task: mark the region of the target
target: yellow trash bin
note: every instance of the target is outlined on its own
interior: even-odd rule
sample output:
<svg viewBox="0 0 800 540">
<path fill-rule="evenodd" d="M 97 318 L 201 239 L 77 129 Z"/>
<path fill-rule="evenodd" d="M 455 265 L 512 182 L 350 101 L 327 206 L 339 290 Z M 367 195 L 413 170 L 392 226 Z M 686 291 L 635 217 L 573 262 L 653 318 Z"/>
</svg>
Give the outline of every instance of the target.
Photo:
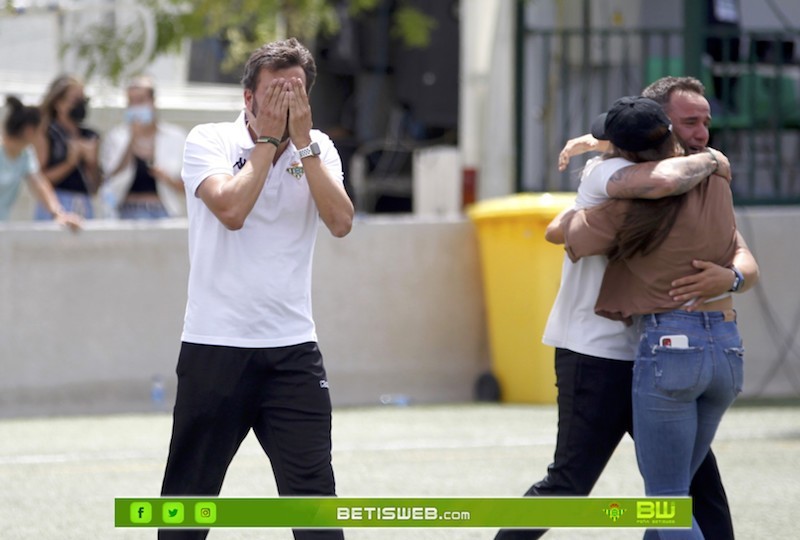
<svg viewBox="0 0 800 540">
<path fill-rule="evenodd" d="M 478 236 L 493 372 L 499 384 L 502 400 L 507 402 L 528 403 L 554 403 L 556 398 L 553 348 L 545 345 L 541 341 L 548 316 L 559 288 L 564 252 L 563 247 L 548 243 L 544 238 L 546 226 L 562 209 L 573 206 L 575 193 L 525 193 L 480 202 L 469 208 L 468 215 L 475 224 Z"/>
</svg>

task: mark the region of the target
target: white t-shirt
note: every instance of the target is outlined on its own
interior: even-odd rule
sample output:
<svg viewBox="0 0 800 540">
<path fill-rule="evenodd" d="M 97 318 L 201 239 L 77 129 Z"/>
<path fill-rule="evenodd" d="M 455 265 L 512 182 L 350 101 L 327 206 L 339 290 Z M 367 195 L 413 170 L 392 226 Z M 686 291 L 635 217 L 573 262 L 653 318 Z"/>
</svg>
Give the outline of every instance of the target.
<svg viewBox="0 0 800 540">
<path fill-rule="evenodd" d="M 623 323 L 595 315 L 594 308 L 607 264 L 607 258 L 603 256 L 585 257 L 573 264 L 565 254 L 562 270 L 561 284 L 544 332 L 543 343 L 551 346 L 570 350 L 582 354 L 616 360 L 635 360 L 638 343 L 638 334 L 633 326 L 628 327 Z M 603 159 L 597 156 L 587 163 L 582 175 L 575 203 L 576 209 L 598 205 L 608 199 L 607 183 L 613 173 L 634 163 L 622 158 Z"/>
<path fill-rule="evenodd" d="M 297 150 L 291 142 L 269 172 L 262 193 L 241 229 L 237 231 L 227 230 L 196 194 L 198 187 L 209 176 L 217 174 L 235 175 L 247 161 L 254 146 L 242 113 L 235 122 L 198 125 L 189 133 L 186 143 L 182 176 L 185 184 L 189 225 L 189 246 L 190 268 L 187 305 L 182 340 L 191 343 L 251 348 L 288 346 L 317 340 L 312 314 L 311 289 L 312 258 L 319 222 L 318 210 L 310 192 Z M 341 160 L 331 140 L 319 130 L 312 130 L 311 139 L 320 145 L 322 161 L 336 181 L 343 181 Z"/>
</svg>

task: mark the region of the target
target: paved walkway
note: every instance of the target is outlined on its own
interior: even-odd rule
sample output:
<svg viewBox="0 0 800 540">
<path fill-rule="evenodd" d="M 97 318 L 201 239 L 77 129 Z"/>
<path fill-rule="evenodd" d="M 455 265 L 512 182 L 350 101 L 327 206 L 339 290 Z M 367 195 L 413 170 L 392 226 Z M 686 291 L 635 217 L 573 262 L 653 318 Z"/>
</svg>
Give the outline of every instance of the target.
<svg viewBox="0 0 800 540">
<path fill-rule="evenodd" d="M 334 418 L 334 463 L 340 496 L 517 496 L 532 483 L 543 475 L 553 453 L 557 412 L 553 406 L 471 405 L 391 407 L 336 410 Z M 0 534 L 3 539 L 75 540 L 156 538 L 154 531 L 113 529 L 113 497 L 158 495 L 172 419 L 165 414 L 12 420 L 0 421 Z M 797 503 L 800 499 L 800 406 L 753 406 L 739 405 L 727 413 L 714 446 L 731 503 L 738 539 L 797 539 Z M 274 496 L 276 492 L 269 465 L 253 436 L 248 437 L 232 465 L 223 488 L 223 496 Z M 599 496 L 641 496 L 643 492 L 631 441 L 624 440 L 593 493 Z M 441 539 L 465 540 L 492 539 L 495 530 L 479 529 L 355 530 L 346 531 L 348 540 Z M 561 530 L 550 531 L 546 539 L 641 539 L 642 530 Z M 291 539 L 288 530 L 227 530 L 212 530 L 210 540 Z"/>
</svg>

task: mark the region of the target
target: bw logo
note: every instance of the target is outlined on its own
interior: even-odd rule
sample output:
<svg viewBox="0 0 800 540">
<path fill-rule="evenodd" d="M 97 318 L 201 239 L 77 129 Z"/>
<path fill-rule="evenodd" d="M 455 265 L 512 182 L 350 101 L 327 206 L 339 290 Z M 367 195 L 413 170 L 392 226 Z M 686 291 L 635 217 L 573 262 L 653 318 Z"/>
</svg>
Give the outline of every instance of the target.
<svg viewBox="0 0 800 540">
<path fill-rule="evenodd" d="M 668 501 L 637 501 L 636 507 L 637 519 L 670 519 L 675 517 L 676 513 L 675 503 Z"/>
</svg>

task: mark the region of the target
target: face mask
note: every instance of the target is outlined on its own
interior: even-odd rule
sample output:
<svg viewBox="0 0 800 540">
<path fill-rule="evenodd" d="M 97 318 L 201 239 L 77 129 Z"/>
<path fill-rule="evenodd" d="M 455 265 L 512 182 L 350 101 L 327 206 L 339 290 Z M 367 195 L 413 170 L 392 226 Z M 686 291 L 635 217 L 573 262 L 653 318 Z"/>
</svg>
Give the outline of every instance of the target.
<svg viewBox="0 0 800 540">
<path fill-rule="evenodd" d="M 70 118 L 77 123 L 80 123 L 86 118 L 87 112 L 86 100 L 81 99 L 68 113 Z"/>
<path fill-rule="evenodd" d="M 146 105 L 137 105 L 128 107 L 125 112 L 125 118 L 127 123 L 150 124 L 154 121 L 154 112 L 152 108 Z"/>
</svg>

